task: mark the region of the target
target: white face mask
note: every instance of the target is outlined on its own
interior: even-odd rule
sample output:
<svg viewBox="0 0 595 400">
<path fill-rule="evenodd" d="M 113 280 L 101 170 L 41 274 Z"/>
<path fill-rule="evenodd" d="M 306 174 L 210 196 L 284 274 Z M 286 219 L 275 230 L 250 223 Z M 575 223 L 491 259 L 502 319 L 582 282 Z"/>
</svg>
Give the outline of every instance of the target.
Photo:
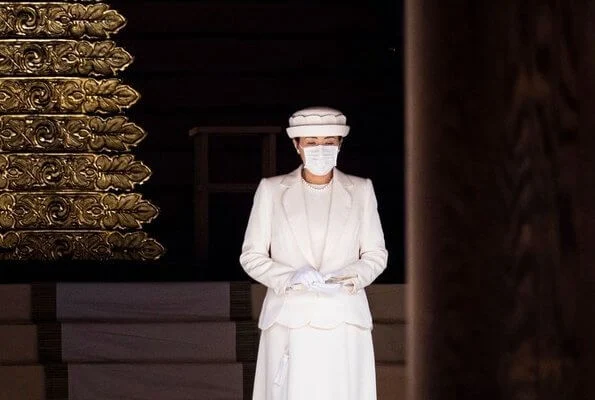
<svg viewBox="0 0 595 400">
<path fill-rule="evenodd" d="M 305 162 L 304 163 L 304 167 L 314 174 L 320 176 L 325 175 L 331 171 L 336 166 L 338 151 L 338 146 L 334 145 L 315 145 L 317 146 L 300 147 L 304 153 Z"/>
</svg>

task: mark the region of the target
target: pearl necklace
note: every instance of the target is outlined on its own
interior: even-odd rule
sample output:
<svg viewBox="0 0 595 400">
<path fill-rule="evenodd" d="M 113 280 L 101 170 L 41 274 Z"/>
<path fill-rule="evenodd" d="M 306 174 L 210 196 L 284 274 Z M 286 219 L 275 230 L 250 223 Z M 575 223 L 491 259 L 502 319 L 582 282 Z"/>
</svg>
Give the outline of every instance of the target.
<svg viewBox="0 0 595 400">
<path fill-rule="evenodd" d="M 310 188 L 316 190 L 323 190 L 327 188 L 332 181 L 332 180 L 325 184 L 314 184 L 308 182 L 302 177 L 302 182 Z"/>
</svg>

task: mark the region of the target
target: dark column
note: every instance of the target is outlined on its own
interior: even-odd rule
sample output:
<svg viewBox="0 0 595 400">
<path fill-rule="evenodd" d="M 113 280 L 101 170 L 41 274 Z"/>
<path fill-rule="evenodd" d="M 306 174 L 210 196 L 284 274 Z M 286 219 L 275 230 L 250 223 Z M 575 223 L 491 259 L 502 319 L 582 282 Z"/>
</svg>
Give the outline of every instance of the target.
<svg viewBox="0 0 595 400">
<path fill-rule="evenodd" d="M 580 32 L 584 33 L 581 37 L 580 45 L 576 54 L 579 61 L 579 72 L 577 82 L 577 91 L 579 95 L 578 143 L 576 155 L 576 189 L 575 193 L 576 205 L 576 215 L 579 279 L 579 301 L 577 309 L 577 322 L 580 341 L 577 350 L 580 355 L 580 362 L 578 370 L 581 378 L 578 386 L 580 390 L 580 399 L 589 400 L 595 398 L 595 4 L 591 1 L 584 1 L 585 8 L 580 10 L 579 14 L 585 18 Z"/>
<path fill-rule="evenodd" d="M 406 10 L 406 148 L 407 260 L 409 327 L 408 344 L 409 400 L 474 399 L 557 399 L 574 397 L 577 360 L 574 310 L 577 279 L 574 209 L 573 152 L 577 147 L 577 127 L 576 90 L 577 10 L 570 2 L 505 0 L 500 2 L 408 0 Z"/>
</svg>

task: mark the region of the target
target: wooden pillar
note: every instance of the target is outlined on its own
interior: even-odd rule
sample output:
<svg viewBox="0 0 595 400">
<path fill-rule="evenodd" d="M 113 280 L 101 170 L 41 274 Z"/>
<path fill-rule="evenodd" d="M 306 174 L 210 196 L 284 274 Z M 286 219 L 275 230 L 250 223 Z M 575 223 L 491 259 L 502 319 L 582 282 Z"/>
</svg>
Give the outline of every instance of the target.
<svg viewBox="0 0 595 400">
<path fill-rule="evenodd" d="M 576 81 L 579 100 L 577 107 L 579 111 L 578 126 L 578 144 L 576 154 L 576 185 L 575 190 L 578 258 L 579 274 L 579 300 L 577 310 L 579 341 L 576 351 L 580 356 L 578 369 L 580 378 L 579 383 L 579 398 L 587 400 L 595 398 L 595 4 L 591 1 L 584 1 L 584 8 L 578 9 L 576 13 L 584 18 L 579 30 L 581 35 L 577 53 L 579 74 Z"/>
<path fill-rule="evenodd" d="M 577 10 L 564 1 L 506 0 L 500 2 L 452 1 L 447 4 L 436 0 L 407 0 L 405 12 L 406 30 L 406 225 L 409 329 L 408 341 L 409 400 L 476 399 L 570 399 L 576 394 L 577 342 L 574 309 L 577 283 L 576 248 L 569 239 L 576 234 L 573 211 L 572 152 L 576 147 L 576 67 L 572 58 L 577 48 L 573 29 Z"/>
</svg>

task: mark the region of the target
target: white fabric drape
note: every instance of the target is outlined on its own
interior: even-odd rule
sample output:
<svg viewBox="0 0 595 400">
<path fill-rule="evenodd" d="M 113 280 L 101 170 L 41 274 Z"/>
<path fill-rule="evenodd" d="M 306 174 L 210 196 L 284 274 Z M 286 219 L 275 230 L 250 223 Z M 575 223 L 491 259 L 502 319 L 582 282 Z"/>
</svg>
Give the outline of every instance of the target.
<svg viewBox="0 0 595 400">
<path fill-rule="evenodd" d="M 253 400 L 327 400 L 331 399 L 352 400 L 376 400 L 376 379 L 374 355 L 371 330 L 348 324 L 343 324 L 333 329 L 321 329 L 308 326 L 295 329 L 276 324 L 261 332 L 256 378 L 254 385 Z"/>
</svg>

